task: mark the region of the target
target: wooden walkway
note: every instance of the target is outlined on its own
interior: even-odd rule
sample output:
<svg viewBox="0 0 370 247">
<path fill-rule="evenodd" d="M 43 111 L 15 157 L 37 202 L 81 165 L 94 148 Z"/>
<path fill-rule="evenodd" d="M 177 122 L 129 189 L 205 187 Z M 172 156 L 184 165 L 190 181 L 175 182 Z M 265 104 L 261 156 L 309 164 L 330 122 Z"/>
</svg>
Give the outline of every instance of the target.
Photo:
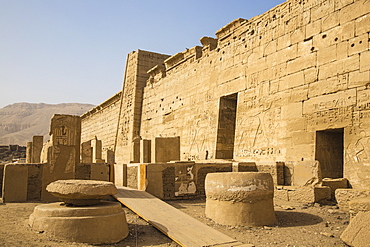
<svg viewBox="0 0 370 247">
<path fill-rule="evenodd" d="M 230 237 L 229 237 L 206 225 L 177 209 L 148 193 L 144 191 L 137 190 L 126 187 L 117 186 L 119 192 L 115 196 L 116 199 L 163 233 L 182 246 L 191 247 L 204 247 L 208 246 L 217 247 L 249 247 L 254 246 L 249 244 L 243 244 Z"/>
</svg>

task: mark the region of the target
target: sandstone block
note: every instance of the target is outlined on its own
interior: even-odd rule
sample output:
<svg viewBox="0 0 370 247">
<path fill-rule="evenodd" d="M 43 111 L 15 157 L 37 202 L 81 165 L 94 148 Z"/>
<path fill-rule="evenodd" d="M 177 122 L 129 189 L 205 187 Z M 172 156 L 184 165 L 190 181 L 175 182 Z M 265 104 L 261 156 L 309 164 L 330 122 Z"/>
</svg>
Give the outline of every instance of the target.
<svg viewBox="0 0 370 247">
<path fill-rule="evenodd" d="M 293 187 L 289 188 L 285 187 L 283 188 L 287 188 L 289 201 L 293 201 L 295 202 L 306 203 L 323 202 L 327 200 L 330 200 L 331 196 L 331 190 L 330 188 L 325 186 L 319 187 L 313 187 L 303 186 L 301 187 Z"/>
<path fill-rule="evenodd" d="M 354 55 L 352 54 L 357 54 L 359 53 L 367 50 L 369 46 L 368 45 L 368 35 L 367 33 L 349 40 L 348 45 L 348 52 L 349 56 Z"/>
<path fill-rule="evenodd" d="M 57 240 L 62 240 L 72 242 L 95 244 L 108 244 L 118 242 L 127 237 L 129 232 L 125 214 L 120 204 L 116 202 L 103 202 L 98 205 L 85 207 L 73 207 L 63 206 L 59 203 L 42 204 L 35 207 L 34 211 L 29 218 L 29 225 L 34 229 L 38 231 L 44 231 L 50 237 Z"/>
<path fill-rule="evenodd" d="M 331 62 L 337 59 L 336 55 L 337 47 L 336 45 L 331 45 L 333 46 L 326 47 L 322 49 L 320 49 L 317 53 L 317 62 L 319 66 L 326 63 Z"/>
<path fill-rule="evenodd" d="M 350 222 L 348 226 L 341 235 L 340 237 L 342 241 L 344 241 L 347 245 L 355 247 L 366 247 L 370 246 L 369 235 L 370 237 L 370 212 L 359 212 Z"/>
<path fill-rule="evenodd" d="M 337 189 L 335 192 L 335 198 L 337 202 L 339 207 L 343 210 L 349 210 L 349 201 L 350 201 L 356 198 L 365 197 L 370 196 L 370 190 L 362 189 Z"/>
<path fill-rule="evenodd" d="M 140 163 L 150 163 L 151 161 L 151 140 L 143 139 L 144 140 L 140 140 Z"/>
<path fill-rule="evenodd" d="M 320 183 L 322 178 L 321 179 L 321 174 L 319 174 L 319 170 L 320 170 L 318 161 L 300 161 L 295 163 L 294 168 L 293 185 L 298 186 L 312 185 Z"/>
<path fill-rule="evenodd" d="M 368 32 L 370 29 L 370 14 L 365 15 L 355 20 L 355 32 L 356 36 L 359 36 L 364 33 Z"/>
<path fill-rule="evenodd" d="M 365 51 L 367 52 L 362 52 L 360 55 L 360 70 L 361 72 L 365 71 L 370 70 L 370 62 L 369 64 L 370 58 L 370 51 Z"/>
<path fill-rule="evenodd" d="M 127 165 L 125 164 L 114 164 L 114 183 L 118 186 L 127 186 Z"/>
<path fill-rule="evenodd" d="M 348 180 L 345 178 L 339 178 L 335 179 L 327 178 L 323 178 L 322 183 L 323 186 L 327 186 L 331 188 L 331 191 L 332 199 L 335 199 L 335 191 L 340 188 L 344 188 L 344 189 L 348 188 Z"/>
<path fill-rule="evenodd" d="M 81 145 L 81 162 L 84 163 L 92 163 L 92 151 L 91 140 L 84 142 Z"/>
<path fill-rule="evenodd" d="M 153 142 L 151 146 L 152 150 L 151 155 L 152 155 L 151 162 L 155 163 L 162 162 L 167 162 L 171 161 L 180 160 L 180 137 L 156 137 Z"/>
<path fill-rule="evenodd" d="M 356 216 L 359 212 L 366 212 L 370 211 L 370 196 L 368 196 L 366 197 L 356 198 L 348 202 L 350 215 L 351 215 L 351 219 Z"/>
<path fill-rule="evenodd" d="M 110 195 L 118 194 L 118 191 L 114 184 L 110 182 L 90 180 L 59 180 L 49 184 L 46 189 L 50 193 L 54 196 L 58 198 L 68 204 L 77 205 L 90 205 L 99 204 L 100 200 Z"/>
<path fill-rule="evenodd" d="M 32 149 L 32 162 L 30 163 L 39 163 L 40 161 L 41 152 L 43 147 L 43 136 L 33 136 Z"/>
<path fill-rule="evenodd" d="M 350 72 L 349 76 L 349 80 L 348 87 L 351 88 L 355 87 L 364 86 L 370 82 L 370 71 L 358 72 L 360 71 L 353 71 L 355 72 Z"/>
<path fill-rule="evenodd" d="M 2 193 L 3 201 L 6 202 L 23 202 L 27 201 L 28 179 L 28 166 L 21 164 L 7 164 L 4 168 Z"/>
<path fill-rule="evenodd" d="M 273 205 L 273 196 L 274 190 L 273 181 L 271 175 L 267 173 L 249 172 L 242 172 L 240 173 L 209 173 L 206 178 L 205 184 L 206 192 L 206 216 L 211 219 L 220 224 L 227 225 L 259 226 L 275 224 L 276 220 Z"/>
<path fill-rule="evenodd" d="M 99 163 L 93 163 L 95 164 L 91 164 L 91 170 L 90 179 L 92 180 L 105 181 L 109 181 L 109 165 L 107 164 L 102 163 L 98 164 Z"/>
<path fill-rule="evenodd" d="M 26 163 L 32 163 L 32 142 L 27 142 L 26 145 Z"/>
</svg>

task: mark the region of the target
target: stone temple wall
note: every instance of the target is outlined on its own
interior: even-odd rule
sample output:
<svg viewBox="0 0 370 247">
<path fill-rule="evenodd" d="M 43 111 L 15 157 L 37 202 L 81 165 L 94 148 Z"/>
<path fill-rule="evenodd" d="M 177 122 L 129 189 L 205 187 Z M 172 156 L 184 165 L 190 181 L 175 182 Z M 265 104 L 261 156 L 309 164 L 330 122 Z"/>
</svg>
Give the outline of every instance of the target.
<svg viewBox="0 0 370 247">
<path fill-rule="evenodd" d="M 96 137 L 100 140 L 104 140 L 102 142 L 104 150 L 114 150 L 118 120 L 121 98 L 121 91 L 107 100 L 103 103 L 86 113 L 81 116 L 82 121 L 81 122 L 82 128 L 81 143 L 92 140 Z"/>
<path fill-rule="evenodd" d="M 369 122 L 370 84 L 370 56 L 369 43 L 370 21 L 370 2 L 363 0 L 314 0 L 288 1 L 251 20 L 237 19 L 216 32 L 217 40 L 209 38 L 201 38 L 202 47 L 195 47 L 175 55 L 165 61 L 165 66 L 158 66 L 149 71 L 151 76 L 144 90 L 141 130 L 141 138 L 152 139 L 156 136 L 168 137 L 181 136 L 181 160 L 189 160 L 223 158 L 244 161 L 285 161 L 294 160 L 298 161 L 319 159 L 327 173 L 324 177 L 337 177 L 344 176 L 349 179 L 354 188 L 370 188 L 370 148 L 366 145 L 370 140 Z M 337 150 L 344 159 L 342 167 L 336 167 L 326 161 L 338 156 Z M 331 145 L 330 141 L 336 139 L 342 142 L 341 146 Z M 339 173 L 329 172 L 336 169 Z"/>
<path fill-rule="evenodd" d="M 113 145 L 117 164 L 138 162 L 134 142 L 141 139 L 153 140 L 157 137 L 180 137 L 180 161 L 219 159 L 227 159 L 244 162 L 312 162 L 319 160 L 323 177 L 339 178 L 346 177 L 354 188 L 370 188 L 370 72 L 370 51 L 369 47 L 370 19 L 370 0 L 288 0 L 269 11 L 249 20 L 237 19 L 218 30 L 215 38 L 204 37 L 200 40 L 202 45 L 191 48 L 170 57 L 163 55 L 139 50 L 128 55 L 121 101 L 111 108 L 98 108 L 96 112 L 83 115 L 82 124 L 83 142 L 95 135 L 103 141 L 103 148 Z M 108 115 L 112 116 L 110 124 L 106 127 Z"/>
<path fill-rule="evenodd" d="M 131 144 L 134 138 L 139 136 L 139 132 L 141 117 L 141 113 L 142 91 L 149 76 L 146 72 L 152 67 L 163 62 L 163 61 L 170 56 L 151 52 L 139 50 L 130 53 L 127 57 L 126 66 L 123 84 L 123 90 L 96 107 L 81 116 L 82 120 L 82 134 L 81 141 L 85 142 L 96 138 L 102 141 L 102 147 L 103 151 L 108 150 L 115 151 L 116 163 L 128 163 L 132 161 L 131 148 Z"/>
</svg>

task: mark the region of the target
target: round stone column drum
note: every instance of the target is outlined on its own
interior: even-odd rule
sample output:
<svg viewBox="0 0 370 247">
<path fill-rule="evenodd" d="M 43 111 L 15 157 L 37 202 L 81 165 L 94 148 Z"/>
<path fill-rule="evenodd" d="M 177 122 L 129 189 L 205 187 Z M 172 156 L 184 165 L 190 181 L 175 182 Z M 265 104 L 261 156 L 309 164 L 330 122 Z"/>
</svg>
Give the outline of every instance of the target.
<svg viewBox="0 0 370 247">
<path fill-rule="evenodd" d="M 111 243 L 116 243 L 127 237 L 129 232 L 125 214 L 119 202 L 106 202 L 102 202 L 98 205 L 78 207 L 73 207 L 61 204 L 60 202 L 56 203 L 44 204 L 36 206 L 29 219 L 29 225 L 34 229 L 45 232 L 49 236 L 55 239 L 68 241 L 94 244 Z"/>
<path fill-rule="evenodd" d="M 270 225 L 276 223 L 276 218 L 274 210 L 273 200 L 274 186 L 272 177 L 269 173 L 249 172 L 223 172 L 221 173 L 211 173 L 207 174 L 205 182 L 206 202 L 206 208 L 205 212 L 207 217 L 218 223 L 223 225 L 240 226 L 257 226 Z"/>
</svg>

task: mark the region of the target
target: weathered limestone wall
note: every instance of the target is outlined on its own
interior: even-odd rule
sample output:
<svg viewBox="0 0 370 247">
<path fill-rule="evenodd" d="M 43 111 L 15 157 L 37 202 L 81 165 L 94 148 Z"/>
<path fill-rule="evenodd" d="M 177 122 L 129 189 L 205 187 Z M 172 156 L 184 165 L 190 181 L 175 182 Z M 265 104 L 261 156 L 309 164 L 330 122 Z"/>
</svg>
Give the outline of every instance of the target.
<svg viewBox="0 0 370 247">
<path fill-rule="evenodd" d="M 290 0 L 251 20 L 237 19 L 216 32 L 217 40 L 206 38 L 201 39 L 203 47 L 195 47 L 173 56 L 165 61 L 165 66 L 156 66 L 149 72 L 150 77 L 144 91 L 140 138 L 152 140 L 155 136 L 170 137 L 181 136 L 181 160 L 191 160 L 221 158 L 232 158 L 238 161 L 312 161 L 317 158 L 316 137 L 319 130 L 336 129 L 343 132 L 344 175 L 354 188 L 370 188 L 370 148 L 367 144 L 370 139 L 370 115 L 369 111 L 370 93 L 368 87 L 370 80 L 370 56 L 369 43 L 370 21 L 370 2 L 365 0 L 306 0 L 300 1 Z M 227 131 L 235 127 L 235 134 Z M 218 149 L 220 142 L 224 146 Z"/>
<path fill-rule="evenodd" d="M 82 134 L 81 141 L 85 142 L 96 138 L 102 141 L 102 146 L 103 152 L 107 150 L 116 151 L 115 155 L 117 163 L 128 163 L 133 160 L 132 154 L 131 145 L 135 137 L 140 136 L 141 107 L 142 97 L 142 88 L 146 85 L 146 81 L 149 77 L 147 71 L 154 66 L 158 64 L 162 64 L 165 59 L 169 57 L 168 55 L 159 54 L 145 51 L 138 50 L 128 54 L 127 59 L 122 92 L 116 94 L 106 101 L 81 116 L 82 120 Z"/>
<path fill-rule="evenodd" d="M 95 139 L 95 137 L 100 140 L 102 140 L 103 150 L 114 150 L 117 128 L 118 119 L 120 107 L 121 97 L 121 92 L 119 92 L 98 106 L 86 113 L 81 116 L 81 129 L 82 127 L 81 142 L 83 143 Z"/>
</svg>

